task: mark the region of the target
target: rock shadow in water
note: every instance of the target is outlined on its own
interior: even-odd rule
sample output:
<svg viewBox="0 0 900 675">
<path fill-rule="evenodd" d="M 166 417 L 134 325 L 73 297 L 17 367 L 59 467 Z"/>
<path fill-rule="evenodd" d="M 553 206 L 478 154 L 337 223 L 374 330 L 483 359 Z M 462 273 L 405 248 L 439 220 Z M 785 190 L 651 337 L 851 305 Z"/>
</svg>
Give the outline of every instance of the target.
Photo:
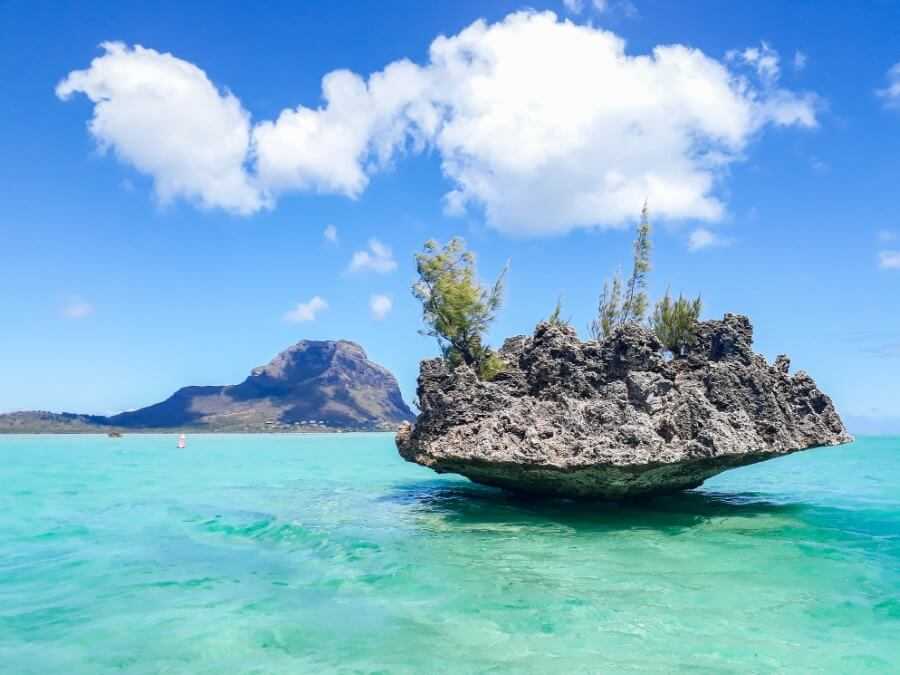
<svg viewBox="0 0 900 675">
<path fill-rule="evenodd" d="M 675 532 L 723 518 L 789 518 L 798 516 L 806 509 L 806 505 L 771 502 L 762 495 L 750 492 L 725 494 L 699 491 L 689 491 L 674 495 L 623 501 L 584 501 L 529 497 L 473 484 L 450 484 L 440 481 L 423 481 L 396 485 L 393 492 L 382 499 L 403 503 L 426 512 L 442 516 L 445 521 L 466 525 L 498 523 L 515 523 L 536 525 L 561 525 L 581 531 L 611 531 L 635 529 L 651 529 Z"/>
</svg>

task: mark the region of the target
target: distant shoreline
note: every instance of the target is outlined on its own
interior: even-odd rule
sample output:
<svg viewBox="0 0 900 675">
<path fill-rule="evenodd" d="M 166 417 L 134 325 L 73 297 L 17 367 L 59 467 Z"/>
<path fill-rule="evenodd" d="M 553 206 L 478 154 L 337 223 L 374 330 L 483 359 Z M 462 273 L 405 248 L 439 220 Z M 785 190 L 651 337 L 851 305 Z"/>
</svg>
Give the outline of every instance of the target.
<svg viewBox="0 0 900 675">
<path fill-rule="evenodd" d="M 109 437 L 111 433 L 119 433 L 122 437 L 136 435 L 176 435 L 182 433 L 188 435 L 263 435 L 279 436 L 328 435 L 366 434 L 392 434 L 397 432 L 391 429 L 379 430 L 327 430 L 293 431 L 284 430 L 274 431 L 257 430 L 239 431 L 231 431 L 203 430 L 184 428 L 164 429 L 131 430 L 111 429 L 107 431 L 98 430 L 70 431 L 30 431 L 0 430 L 0 439 L 4 436 L 87 436 L 91 435 Z"/>
</svg>

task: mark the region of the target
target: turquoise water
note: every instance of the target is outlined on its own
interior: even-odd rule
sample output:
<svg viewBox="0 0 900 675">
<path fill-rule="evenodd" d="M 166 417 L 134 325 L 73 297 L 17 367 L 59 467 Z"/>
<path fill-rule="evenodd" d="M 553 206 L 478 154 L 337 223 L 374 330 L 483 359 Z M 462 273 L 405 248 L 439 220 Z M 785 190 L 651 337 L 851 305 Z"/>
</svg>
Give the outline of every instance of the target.
<svg viewBox="0 0 900 675">
<path fill-rule="evenodd" d="M 388 434 L 302 436 L 193 436 L 183 452 L 175 448 L 175 436 L 0 437 L 0 672 L 13 674 L 198 673 L 432 673 L 817 672 L 840 673 L 896 672 L 900 656 L 900 439 L 865 438 L 850 446 L 808 452 L 723 474 L 696 492 L 630 506 L 530 502 L 402 462 Z"/>
</svg>

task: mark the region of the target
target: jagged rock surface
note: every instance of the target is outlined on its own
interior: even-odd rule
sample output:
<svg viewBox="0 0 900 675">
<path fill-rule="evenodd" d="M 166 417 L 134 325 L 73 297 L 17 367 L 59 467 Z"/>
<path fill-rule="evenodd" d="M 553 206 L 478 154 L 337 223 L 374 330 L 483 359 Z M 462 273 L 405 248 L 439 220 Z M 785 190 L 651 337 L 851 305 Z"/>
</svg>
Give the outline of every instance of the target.
<svg viewBox="0 0 900 675">
<path fill-rule="evenodd" d="M 491 382 L 480 381 L 467 366 L 451 371 L 440 358 L 422 362 L 417 391 L 421 412 L 414 426 L 406 424 L 397 435 L 397 447 L 404 458 L 441 472 L 459 473 L 477 482 L 522 492 L 580 498 L 616 498 L 673 492 L 699 486 L 706 479 L 725 470 L 814 447 L 838 445 L 852 440 L 832 403 L 804 371 L 789 375 L 789 358 L 780 355 L 772 365 L 752 350 L 752 326 L 745 316 L 726 314 L 723 320 L 699 323 L 696 344 L 682 358 L 666 360 L 655 334 L 639 325 L 625 325 L 604 342 L 580 341 L 572 328 L 541 323 L 532 337 L 509 338 L 499 352 L 508 366 Z"/>
</svg>

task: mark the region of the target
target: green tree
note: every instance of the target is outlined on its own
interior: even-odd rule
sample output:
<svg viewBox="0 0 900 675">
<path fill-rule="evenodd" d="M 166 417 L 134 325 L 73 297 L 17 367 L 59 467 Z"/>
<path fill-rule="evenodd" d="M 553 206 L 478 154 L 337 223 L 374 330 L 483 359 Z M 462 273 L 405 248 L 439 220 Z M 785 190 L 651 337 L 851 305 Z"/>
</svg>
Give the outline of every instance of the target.
<svg viewBox="0 0 900 675">
<path fill-rule="evenodd" d="M 621 275 L 617 272 L 610 281 L 605 282 L 598 306 L 597 318 L 591 323 L 591 333 L 594 339 L 602 339 L 608 336 L 614 328 L 629 322 L 641 323 L 645 319 L 648 302 L 646 291 L 647 279 L 651 266 L 650 261 L 651 245 L 650 240 L 651 228 L 648 216 L 648 209 L 646 201 L 641 212 L 641 218 L 633 245 L 633 262 L 631 274 L 623 286 Z"/>
<path fill-rule="evenodd" d="M 425 243 L 423 252 L 415 255 L 419 280 L 412 287 L 413 294 L 422 303 L 425 328 L 422 333 L 436 338 L 444 357 L 452 367 L 464 363 L 474 368 L 483 379 L 492 379 L 502 368 L 502 360 L 483 344 L 483 336 L 501 306 L 506 272 L 505 267 L 492 287 L 484 287 L 478 282 L 474 254 L 467 250 L 462 239 L 454 238 L 443 247 L 433 240 Z"/>
<path fill-rule="evenodd" d="M 665 296 L 656 303 L 651 321 L 651 325 L 657 337 L 666 349 L 676 358 L 684 355 L 684 350 L 696 341 L 696 325 L 702 309 L 702 301 L 700 296 L 693 300 L 689 300 L 681 295 L 673 301 L 667 289 Z"/>
</svg>

